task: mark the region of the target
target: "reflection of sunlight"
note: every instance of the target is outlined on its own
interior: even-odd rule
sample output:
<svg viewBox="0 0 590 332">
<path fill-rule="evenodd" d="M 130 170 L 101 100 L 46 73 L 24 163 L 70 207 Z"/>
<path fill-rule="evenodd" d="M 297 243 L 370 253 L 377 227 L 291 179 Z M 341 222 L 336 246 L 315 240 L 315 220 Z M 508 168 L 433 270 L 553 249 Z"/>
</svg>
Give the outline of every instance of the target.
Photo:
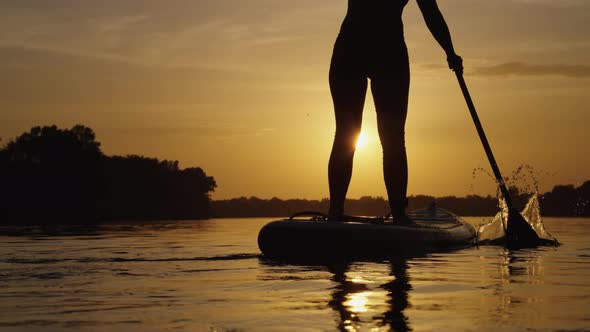
<svg viewBox="0 0 590 332">
<path fill-rule="evenodd" d="M 363 284 L 367 282 L 366 280 L 365 280 L 361 277 L 355 277 L 351 279 L 351 282 L 358 284 Z"/>
<path fill-rule="evenodd" d="M 347 296 L 347 301 L 343 304 L 348 307 L 351 312 L 356 313 L 366 312 L 368 310 L 367 308 L 368 298 L 371 292 L 366 291 L 364 292 L 354 293 Z"/>
<path fill-rule="evenodd" d="M 345 321 L 344 322 L 344 329 L 348 331 L 356 331 L 356 328 L 352 325 L 352 321 L 351 320 L 347 320 Z"/>
<path fill-rule="evenodd" d="M 356 149 L 362 148 L 362 147 L 366 146 L 368 142 L 368 138 L 367 134 L 363 131 L 362 131 L 357 140 L 356 145 Z"/>
</svg>

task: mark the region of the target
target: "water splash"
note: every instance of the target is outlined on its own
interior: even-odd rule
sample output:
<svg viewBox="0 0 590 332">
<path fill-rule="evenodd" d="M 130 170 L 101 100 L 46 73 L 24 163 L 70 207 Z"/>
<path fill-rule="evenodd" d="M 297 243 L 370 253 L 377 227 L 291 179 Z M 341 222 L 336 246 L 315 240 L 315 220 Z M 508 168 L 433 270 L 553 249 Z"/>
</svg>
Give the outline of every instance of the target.
<svg viewBox="0 0 590 332">
<path fill-rule="evenodd" d="M 510 178 L 505 179 L 505 183 L 510 187 L 511 186 L 517 188 L 520 193 L 527 193 L 534 194 L 539 192 L 539 187 L 535 169 L 530 165 L 524 164 L 519 166 L 516 170 L 512 172 Z"/>
<path fill-rule="evenodd" d="M 499 243 L 503 241 L 506 235 L 506 231 L 508 219 L 508 209 L 504 199 L 500 199 L 500 210 L 492 220 L 491 222 L 480 226 L 478 230 L 477 243 L 481 244 L 494 243 Z M 551 235 L 545 228 L 541 218 L 539 199 L 538 193 L 534 193 L 529 199 L 521 214 L 537 234 L 544 245 L 558 245 L 559 243 L 556 238 Z"/>
<path fill-rule="evenodd" d="M 539 199 L 539 186 L 533 166 L 524 164 L 519 166 L 516 170 L 511 173 L 511 176 L 504 179 L 505 183 L 509 189 L 513 203 L 516 203 L 521 206 L 526 202 L 521 213 L 523 217 L 537 234 L 541 240 L 542 244 L 551 245 L 559 245 L 557 239 L 547 232 L 544 226 L 541 215 Z M 504 241 L 506 234 L 509 213 L 507 204 L 498 186 L 496 193 L 498 201 L 499 212 L 494 217 L 491 222 L 480 226 L 478 230 L 477 242 L 480 244 L 491 243 L 500 243 Z M 477 172 L 481 172 L 491 177 L 490 173 L 482 169 L 475 169 L 473 172 L 474 177 Z M 523 201 L 519 204 L 518 201 Z"/>
<path fill-rule="evenodd" d="M 479 168 L 474 168 L 472 171 L 472 180 L 470 186 L 470 190 L 472 194 L 477 194 L 476 192 L 476 188 L 477 186 L 476 181 L 483 177 L 485 179 L 487 179 L 495 183 L 495 177 L 487 170 L 481 167 L 477 167 Z"/>
</svg>

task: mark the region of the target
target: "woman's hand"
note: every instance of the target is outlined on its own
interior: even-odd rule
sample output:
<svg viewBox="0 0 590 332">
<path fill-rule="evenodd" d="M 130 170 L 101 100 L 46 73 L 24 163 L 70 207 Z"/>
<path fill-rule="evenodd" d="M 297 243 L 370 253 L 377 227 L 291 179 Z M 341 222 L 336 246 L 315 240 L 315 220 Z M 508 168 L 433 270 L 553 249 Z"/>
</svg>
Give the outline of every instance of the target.
<svg viewBox="0 0 590 332">
<path fill-rule="evenodd" d="M 459 74 L 463 74 L 463 62 L 462 58 L 458 55 L 454 53 L 451 54 L 447 56 L 447 61 L 450 69 L 454 71 Z"/>
</svg>

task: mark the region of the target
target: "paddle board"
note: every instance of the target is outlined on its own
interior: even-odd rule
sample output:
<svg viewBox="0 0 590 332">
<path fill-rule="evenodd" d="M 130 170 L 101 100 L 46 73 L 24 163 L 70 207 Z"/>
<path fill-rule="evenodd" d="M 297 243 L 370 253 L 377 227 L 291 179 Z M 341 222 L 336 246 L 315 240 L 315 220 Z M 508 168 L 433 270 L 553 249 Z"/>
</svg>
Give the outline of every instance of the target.
<svg viewBox="0 0 590 332">
<path fill-rule="evenodd" d="M 398 225 L 390 218 L 351 217 L 342 221 L 331 220 L 318 213 L 308 213 L 298 214 L 288 219 L 273 221 L 265 225 L 260 231 L 258 237 L 258 245 L 264 256 L 270 258 L 300 259 L 302 260 L 323 257 L 386 257 L 410 255 L 472 245 L 476 238 L 475 228 L 456 215 L 446 210 L 432 206 L 407 213 L 415 224 L 411 225 Z"/>
</svg>

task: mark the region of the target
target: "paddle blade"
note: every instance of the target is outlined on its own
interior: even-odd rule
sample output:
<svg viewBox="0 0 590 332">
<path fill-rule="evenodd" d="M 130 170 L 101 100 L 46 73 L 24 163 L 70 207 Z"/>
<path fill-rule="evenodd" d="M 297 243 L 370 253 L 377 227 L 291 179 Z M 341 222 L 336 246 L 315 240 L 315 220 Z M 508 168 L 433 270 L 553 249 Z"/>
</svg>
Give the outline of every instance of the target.
<svg viewBox="0 0 590 332">
<path fill-rule="evenodd" d="M 512 248 L 520 248 L 535 247 L 539 245 L 541 241 L 536 232 L 520 213 L 511 209 L 510 208 L 508 215 L 506 234 L 507 245 Z"/>
</svg>

